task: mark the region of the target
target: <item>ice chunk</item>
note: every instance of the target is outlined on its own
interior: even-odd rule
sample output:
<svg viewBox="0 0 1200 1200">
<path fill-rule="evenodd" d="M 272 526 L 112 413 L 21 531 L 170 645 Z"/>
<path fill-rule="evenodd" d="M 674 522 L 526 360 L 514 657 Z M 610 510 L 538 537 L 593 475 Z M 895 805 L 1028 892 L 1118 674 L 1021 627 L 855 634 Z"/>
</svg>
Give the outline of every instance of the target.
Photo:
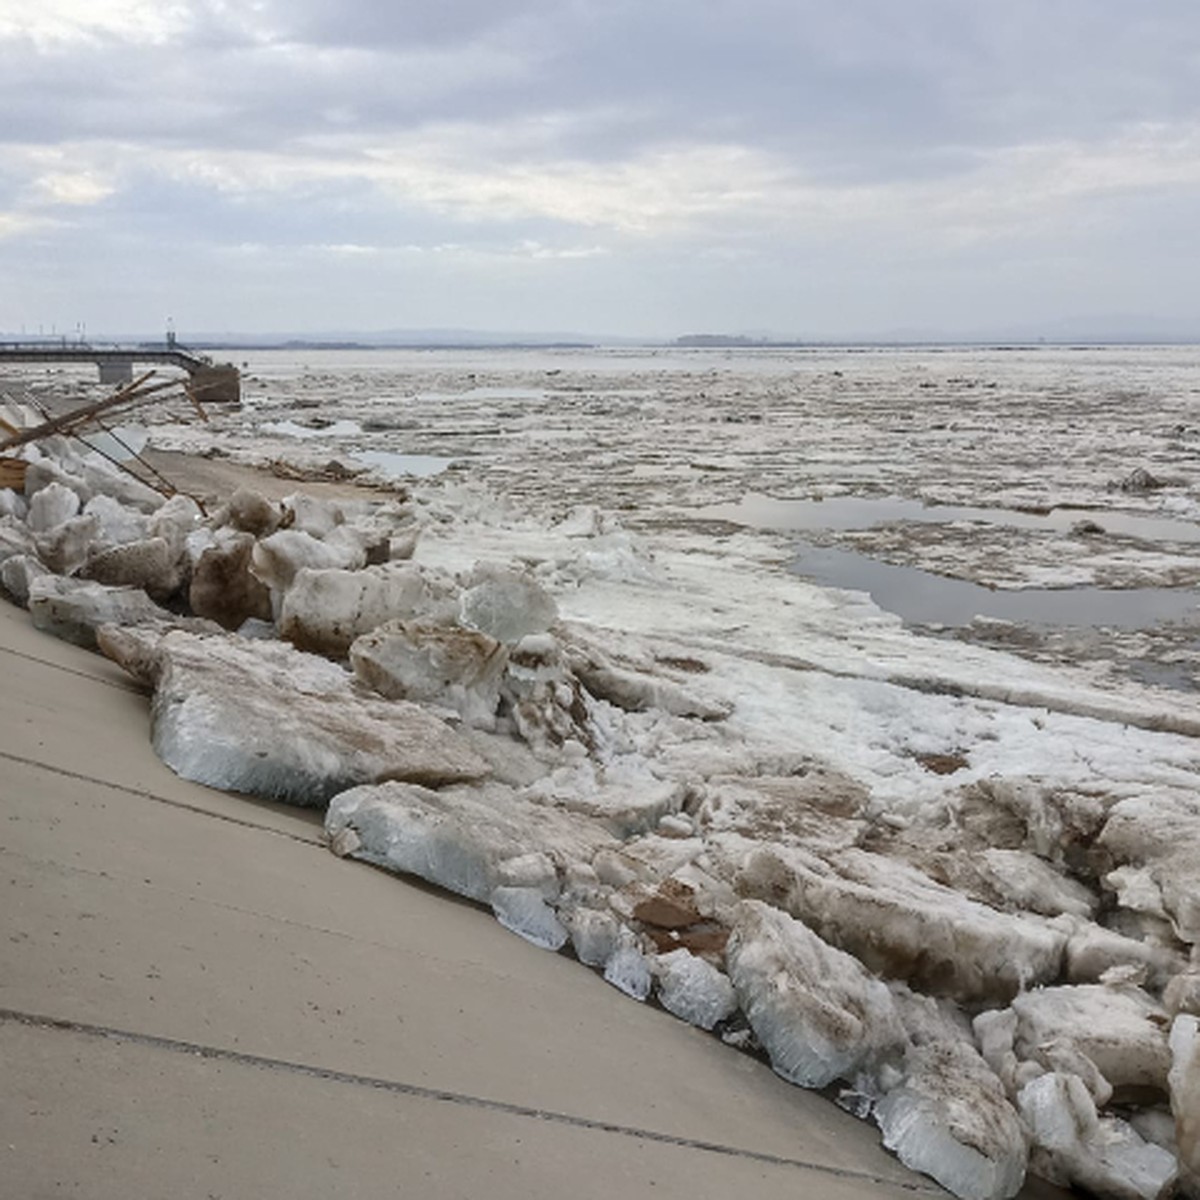
<svg viewBox="0 0 1200 1200">
<path fill-rule="evenodd" d="M 279 618 L 280 634 L 300 648 L 338 658 L 345 656 L 354 640 L 391 620 L 421 618 L 436 620 L 448 616 L 450 585 L 410 564 L 391 563 L 356 571 L 301 568 L 284 595 Z"/>
<path fill-rule="evenodd" d="M 1050 1072 L 1041 1076 L 1022 1087 L 1018 1100 L 1021 1113 L 1025 1119 L 1037 1145 L 1049 1151 L 1075 1151 L 1079 1142 L 1091 1139 L 1098 1129 L 1098 1115 L 1091 1095 L 1081 1079 L 1071 1074 Z"/>
<path fill-rule="evenodd" d="M 1067 976 L 1071 983 L 1097 982 L 1107 971 L 1115 967 L 1137 968 L 1143 971 L 1150 986 L 1155 989 L 1163 987 L 1169 979 L 1183 969 L 1185 957 L 1178 952 L 1149 941 L 1140 941 L 1090 922 L 1079 922 L 1069 937 L 1066 954 Z"/>
<path fill-rule="evenodd" d="M 107 495 L 127 507 L 135 508 L 146 514 L 151 514 L 162 505 L 163 497 L 158 492 L 97 455 L 90 455 L 81 462 L 80 473 L 88 493 L 80 498 L 86 503 L 93 495 Z"/>
<path fill-rule="evenodd" d="M 29 608 L 34 626 L 42 631 L 89 649 L 97 647 L 97 630 L 103 625 L 170 625 L 179 619 L 157 605 L 140 588 L 111 588 L 96 582 L 85 582 L 48 574 L 30 580 L 29 589 Z"/>
<path fill-rule="evenodd" d="M 567 658 L 572 669 L 587 689 L 595 696 L 628 711 L 660 710 L 674 715 L 712 721 L 724 719 L 733 711 L 733 705 L 726 701 L 707 698 L 666 678 L 617 666 L 607 660 L 596 650 L 573 647 Z"/>
<path fill-rule="evenodd" d="M 618 945 L 605 966 L 604 980 L 635 1000 L 644 1001 L 649 997 L 653 987 L 653 974 L 649 962 L 632 937 L 627 934 L 618 940 Z"/>
<path fill-rule="evenodd" d="M 498 887 L 491 893 L 490 902 L 495 916 L 502 925 L 539 947 L 555 951 L 559 950 L 568 940 L 569 935 L 537 887 Z"/>
<path fill-rule="evenodd" d="M 500 642 L 516 643 L 528 635 L 545 633 L 558 618 L 557 607 L 553 599 L 531 576 L 517 571 L 483 566 L 474 571 L 461 598 L 460 621 L 465 625 L 486 634 Z"/>
<path fill-rule="evenodd" d="M 52 484 L 58 484 L 69 489 L 75 493 L 81 505 L 87 503 L 94 494 L 81 475 L 48 457 L 31 458 L 26 469 L 25 480 L 25 497 L 30 502 L 37 493 Z M 82 464 L 77 461 L 71 465 L 82 471 Z"/>
<path fill-rule="evenodd" d="M 550 813 L 531 805 L 511 789 L 493 784 L 475 788 L 457 787 L 437 792 L 411 785 L 390 783 L 352 788 L 334 797 L 326 816 L 326 830 L 332 836 L 353 827 L 361 843 L 354 856 L 398 872 L 415 875 L 468 898 L 488 904 L 496 889 L 511 886 L 515 878 L 528 880 L 521 867 L 511 868 L 513 861 L 527 862 L 532 853 L 539 854 L 555 872 L 572 863 L 589 861 L 601 847 L 612 844 L 609 837 L 589 823 L 566 814 Z M 532 889 L 544 897 L 549 889 L 540 886 Z"/>
<path fill-rule="evenodd" d="M 1175 1121 L 1176 1140 L 1182 1176 L 1194 1193 L 1200 1196 L 1200 1019 L 1190 1014 L 1180 1014 L 1174 1019 L 1169 1039 L 1172 1062 L 1169 1073 L 1171 1107 Z"/>
<path fill-rule="evenodd" d="M 1053 1058 L 1056 1048 L 1081 1055 L 1116 1089 L 1150 1089 L 1165 1093 L 1170 1059 L 1165 1030 L 1168 1018 L 1163 1008 L 1137 987 L 1109 988 L 1097 984 L 1036 989 L 1015 998 L 1011 1004 L 1018 1017 L 1015 1046 L 1019 1058 L 1032 1059 L 1052 1069 L 1062 1065 Z"/>
<path fill-rule="evenodd" d="M 183 583 L 183 564 L 170 545 L 162 538 L 154 537 L 109 547 L 92 554 L 80 574 L 110 586 L 129 586 L 143 588 L 153 599 L 164 600 L 175 594 Z"/>
<path fill-rule="evenodd" d="M 284 498 L 282 506 L 286 513 L 286 522 L 289 528 L 301 531 L 318 539 L 323 539 L 336 528 L 346 523 L 349 516 L 361 512 L 361 506 L 355 502 L 319 497 L 306 493 L 295 493 Z"/>
<path fill-rule="evenodd" d="M 284 643 L 246 640 L 231 634 L 205 636 L 174 631 L 161 638 L 136 632 L 105 629 L 100 638 L 101 649 L 128 670 L 155 683 L 151 714 L 153 747 L 166 764 L 183 777 L 223 789 L 255 794 L 301 805 L 322 805 L 333 795 L 356 784 L 390 778 L 439 784 L 484 777 L 488 766 L 442 722 L 412 704 L 367 699 L 356 692 L 352 676 L 326 660 L 297 651 Z"/>
<path fill-rule="evenodd" d="M 1099 898 L 1092 890 L 1076 880 L 1066 876 L 1037 855 L 1021 849 L 987 848 L 974 859 L 1002 906 L 1053 916 L 1065 913 L 1084 918 L 1092 916 L 1098 908 Z"/>
<path fill-rule="evenodd" d="M 903 1082 L 890 1090 L 876 1105 L 875 1116 L 882 1132 L 884 1145 L 893 1150 L 906 1166 L 931 1176 L 961 1200 L 1007 1200 L 1019 1191 L 1024 1181 L 1027 1159 L 1024 1131 L 1000 1081 L 974 1049 L 960 1040 L 909 1048 L 905 1057 Z"/>
<path fill-rule="evenodd" d="M 1197 966 L 1181 972 L 1170 980 L 1163 991 L 1163 1003 L 1171 1014 L 1185 1013 L 1200 1016 L 1200 963 Z"/>
<path fill-rule="evenodd" d="M 531 787 L 530 797 L 542 803 L 593 817 L 619 836 L 626 837 L 655 828 L 663 816 L 677 812 L 686 794 L 686 787 L 677 781 L 657 778 L 642 761 L 624 762 L 616 759 L 605 767 L 598 768 L 589 760 L 560 767 Z"/>
<path fill-rule="evenodd" d="M 577 906 L 568 910 L 564 917 L 571 935 L 572 945 L 579 960 L 587 966 L 602 967 L 607 963 L 617 948 L 621 926 L 612 913 L 583 906 Z"/>
<path fill-rule="evenodd" d="M 1175 1156 L 1156 1145 L 1146 1143 L 1128 1123 L 1116 1118 L 1099 1116 L 1088 1090 L 1079 1079 L 1068 1074 L 1052 1073 L 1037 1078 L 1023 1088 L 1018 1097 L 1019 1110 L 1031 1132 L 1035 1150 L 1031 1160 L 1032 1168 L 1051 1182 L 1083 1188 L 1097 1196 L 1114 1200 L 1158 1200 L 1167 1193 L 1177 1171 Z"/>
<path fill-rule="evenodd" d="M 30 590 L 33 581 L 51 573 L 32 555 L 16 554 L 0 560 L 0 584 L 13 600 L 23 607 L 28 607 Z"/>
<path fill-rule="evenodd" d="M 80 512 L 80 498 L 76 493 L 55 480 L 39 490 L 30 498 L 27 525 L 36 534 L 46 533 L 55 530 Z"/>
<path fill-rule="evenodd" d="M 27 519 L 28 512 L 28 503 L 22 494 L 11 488 L 0 488 L 0 517 L 10 517 L 23 522 Z"/>
<path fill-rule="evenodd" d="M 188 537 L 195 531 L 202 516 L 199 505 L 192 497 L 178 493 L 166 501 L 147 519 L 148 535 L 163 538 L 171 547 L 174 554 L 181 558 L 185 557 Z"/>
<path fill-rule="evenodd" d="M 1145 912 L 1166 914 L 1179 938 L 1194 945 L 1200 943 L 1200 801 L 1195 795 L 1168 794 L 1133 797 L 1122 801 L 1111 810 L 1099 841 L 1125 867 L 1110 874 L 1106 881 L 1118 889 L 1120 904 Z"/>
<path fill-rule="evenodd" d="M 737 999 L 733 985 L 727 976 L 707 961 L 694 955 L 688 949 L 680 949 L 659 956 L 657 961 L 660 1003 L 672 1014 L 701 1028 L 711 1030 L 717 1023 L 730 1017 L 737 1010 Z"/>
<path fill-rule="evenodd" d="M 797 847 L 776 844 L 766 848 L 734 835 L 719 835 L 713 839 L 733 869 L 735 887 L 745 896 L 765 898 L 810 925 L 823 939 L 850 952 L 883 977 L 906 980 L 918 989 L 963 1000 L 1008 1000 L 1024 985 L 1058 978 L 1067 939 L 1064 932 L 1035 917 L 997 912 L 941 885 L 908 864 L 852 847 L 824 858 Z"/>
<path fill-rule="evenodd" d="M 971 1021 L 953 1001 L 931 997 L 914 991 L 901 981 L 888 984 L 899 1019 L 909 1041 L 916 1046 L 960 1042 L 975 1049 L 976 1040 Z"/>
<path fill-rule="evenodd" d="M 973 1021 L 973 1030 L 983 1058 L 1001 1081 L 1010 1095 L 1016 1096 L 1018 1061 L 1014 1047 L 1017 1025 L 1017 1014 L 1010 1008 L 1002 1010 L 986 1010 L 976 1015 Z"/>
<path fill-rule="evenodd" d="M 239 629 L 249 619 L 268 621 L 273 616 L 269 589 L 250 570 L 255 541 L 251 534 L 222 529 L 212 543 L 200 553 L 194 564 L 189 590 L 189 602 L 194 614 L 212 619 L 228 630 Z"/>
<path fill-rule="evenodd" d="M 824 942 L 801 922 L 756 900 L 740 903 L 726 955 L 731 978 L 748 1021 L 770 1057 L 773 1070 L 790 1081 L 807 1087 L 821 1087 L 839 1078 L 849 1078 L 871 1060 L 902 1045 L 903 1033 L 887 986 L 871 976 L 857 960 Z"/>
<path fill-rule="evenodd" d="M 328 544 L 300 530 L 282 529 L 255 543 L 252 558 L 252 570 L 257 577 L 275 592 L 282 594 L 290 587 L 298 571 L 304 568 L 318 570 L 328 569 L 357 570 L 366 564 L 365 552 Z"/>
<path fill-rule="evenodd" d="M 37 555 L 48 568 L 60 575 L 69 575 L 79 570 L 87 561 L 97 536 L 98 519 L 90 515 L 79 517 L 66 521 L 49 532 L 36 536 L 35 541 Z"/>
<path fill-rule="evenodd" d="M 250 534 L 257 538 L 271 536 L 280 526 L 285 516 L 282 507 L 250 488 L 240 487 L 231 496 L 223 511 L 216 516 L 216 524 L 226 523 L 236 530 Z"/>
<path fill-rule="evenodd" d="M 493 728 L 500 699 L 500 683 L 508 655 L 504 645 L 476 631 L 424 621 L 390 621 L 354 640 L 349 653 L 351 665 L 359 679 L 385 696 L 437 703 L 457 710 L 469 724 L 486 729 Z"/>
<path fill-rule="evenodd" d="M 35 542 L 23 523 L 14 517 L 0 517 L 0 562 L 16 555 L 36 555 Z"/>
<path fill-rule="evenodd" d="M 549 634 L 535 634 L 524 637 L 510 652 L 502 688 L 502 697 L 509 710 L 518 733 L 535 751 L 550 756 L 572 740 L 590 749 L 595 743 L 596 733 L 589 699 L 578 681 L 568 669 L 557 641 Z"/>
<path fill-rule="evenodd" d="M 128 508 L 107 495 L 98 495 L 89 500 L 83 507 L 83 514 L 97 518 L 97 540 L 110 545 L 117 545 L 142 539 L 148 536 L 148 518 L 139 511 Z"/>
<path fill-rule="evenodd" d="M 848 848 L 859 843 L 869 827 L 863 815 L 869 798 L 867 789 L 841 772 L 814 765 L 805 765 L 799 773 L 783 776 L 745 777 L 720 775 L 707 781 L 697 816 L 701 825 L 714 832 L 734 832 L 752 841 L 785 843 L 824 853 Z"/>
</svg>

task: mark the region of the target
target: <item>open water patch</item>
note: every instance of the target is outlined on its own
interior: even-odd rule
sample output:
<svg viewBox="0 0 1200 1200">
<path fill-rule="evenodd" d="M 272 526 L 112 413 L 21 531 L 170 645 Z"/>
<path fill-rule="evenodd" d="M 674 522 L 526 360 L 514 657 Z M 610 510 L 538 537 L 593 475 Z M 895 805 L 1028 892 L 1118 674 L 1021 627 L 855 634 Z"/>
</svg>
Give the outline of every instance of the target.
<svg viewBox="0 0 1200 1200">
<path fill-rule="evenodd" d="M 1128 630 L 1144 629 L 1161 622 L 1193 619 L 1200 615 L 1200 592 L 1191 588 L 1161 588 L 1107 589 L 1089 586 L 1057 589 L 996 589 L 907 566 L 890 564 L 853 551 L 800 542 L 790 570 L 822 586 L 867 593 L 880 608 L 898 615 L 908 623 L 957 627 L 968 625 L 977 617 L 1031 625 L 1062 627 L 1103 627 Z"/>
</svg>

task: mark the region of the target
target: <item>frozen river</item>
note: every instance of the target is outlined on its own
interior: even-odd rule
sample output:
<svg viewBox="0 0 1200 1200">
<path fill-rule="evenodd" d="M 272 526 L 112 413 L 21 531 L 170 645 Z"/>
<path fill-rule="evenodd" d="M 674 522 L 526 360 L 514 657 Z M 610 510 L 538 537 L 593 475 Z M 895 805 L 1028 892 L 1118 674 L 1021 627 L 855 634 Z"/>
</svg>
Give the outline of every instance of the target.
<svg viewBox="0 0 1200 1200">
<path fill-rule="evenodd" d="M 922 348 L 707 350 L 267 351 L 244 356 L 246 407 L 202 427 L 158 432 L 158 444 L 199 449 L 215 443 L 223 454 L 259 462 L 272 457 L 316 466 L 334 458 L 348 466 L 487 491 L 549 522 L 582 503 L 619 515 L 623 527 L 651 538 L 702 537 L 711 548 L 740 529 L 768 535 L 796 570 L 827 586 L 869 591 L 875 603 L 907 620 L 1049 662 L 1095 662 L 1117 673 L 1183 688 L 1195 688 L 1200 618 L 1200 351 L 1196 347 Z M 988 595 L 984 588 L 1023 592 L 1020 596 Z"/>
<path fill-rule="evenodd" d="M 488 903 L 505 926 L 552 950 L 567 946 L 615 986 L 767 1057 L 780 1075 L 806 1086 L 834 1086 L 843 1105 L 878 1122 L 888 1147 L 965 1198 L 1008 1200 L 1030 1171 L 1107 1196 L 1163 1196 L 1181 1166 L 1200 1173 L 1200 712 L 1197 602 L 1200 577 L 1200 369 L 1195 348 L 955 349 L 265 352 L 245 356 L 245 404 L 208 418 L 157 415 L 149 445 L 252 464 L 293 480 L 350 478 L 378 487 L 378 499 L 246 496 L 201 516 L 183 496 L 135 515 L 110 499 L 125 487 L 63 445 L 30 470 L 31 499 L 7 495 L 5 580 L 52 627 L 62 604 L 111 605 L 110 593 L 62 568 L 71 529 L 87 534 L 75 570 L 127 572 L 157 552 L 194 612 L 226 627 L 162 632 L 170 613 L 100 635 L 106 651 L 154 689 L 154 746 L 174 770 L 217 787 L 325 806 L 332 848 Z M 64 372 L 26 376 L 32 390 L 78 397 L 80 378 Z"/>
</svg>

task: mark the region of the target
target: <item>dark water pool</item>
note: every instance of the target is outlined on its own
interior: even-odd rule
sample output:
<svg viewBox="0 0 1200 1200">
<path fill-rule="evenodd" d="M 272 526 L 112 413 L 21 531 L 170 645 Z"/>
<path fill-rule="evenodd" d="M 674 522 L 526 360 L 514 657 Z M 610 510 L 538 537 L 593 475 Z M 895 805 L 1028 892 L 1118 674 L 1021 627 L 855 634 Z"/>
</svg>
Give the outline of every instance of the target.
<svg viewBox="0 0 1200 1200">
<path fill-rule="evenodd" d="M 1200 606 L 1200 591 L 1189 588 L 1145 588 L 1117 590 L 1088 587 L 1054 589 L 995 590 L 963 580 L 953 579 L 911 567 L 892 565 L 849 550 L 814 546 L 800 542 L 791 569 L 803 577 L 825 586 L 869 593 L 878 606 L 912 623 L 958 626 L 969 624 L 976 616 L 1034 625 L 1143 629 L 1161 622 L 1197 617 Z"/>
</svg>

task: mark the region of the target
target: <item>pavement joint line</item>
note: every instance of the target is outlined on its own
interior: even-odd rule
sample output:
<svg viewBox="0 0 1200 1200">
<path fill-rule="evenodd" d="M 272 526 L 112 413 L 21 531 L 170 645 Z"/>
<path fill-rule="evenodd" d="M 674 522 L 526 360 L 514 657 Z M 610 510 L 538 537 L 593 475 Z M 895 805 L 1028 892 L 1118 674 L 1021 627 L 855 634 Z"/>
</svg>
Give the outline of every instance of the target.
<svg viewBox="0 0 1200 1200">
<path fill-rule="evenodd" d="M 0 1007 L 0 1023 L 111 1040 L 263 1070 L 287 1073 L 419 1099 L 462 1106 L 591 1131 L 817 1173 L 845 1179 L 890 1186 L 916 1194 L 940 1196 L 945 1193 L 932 1185 L 885 1178 L 876 1174 L 642 1128 L 455 1091 L 337 1070 L 219 1047 Z"/>
<path fill-rule="evenodd" d="M 276 828 L 233 815 L 216 812 L 197 804 L 175 799 L 146 790 L 98 778 L 39 760 L 0 749 L 0 759 L 41 770 L 67 778 L 101 787 L 124 794 L 151 801 L 213 819 L 279 836 L 307 845 L 322 847 L 324 843 L 319 837 L 309 837 Z M 221 796 L 229 794 L 218 792 Z"/>
<path fill-rule="evenodd" d="M 98 675 L 8 647 L 0 647 L 0 652 L 25 660 L 32 663 L 89 680 L 98 684 L 135 695 L 145 695 L 144 690 L 132 682 L 108 679 Z"/>
</svg>

